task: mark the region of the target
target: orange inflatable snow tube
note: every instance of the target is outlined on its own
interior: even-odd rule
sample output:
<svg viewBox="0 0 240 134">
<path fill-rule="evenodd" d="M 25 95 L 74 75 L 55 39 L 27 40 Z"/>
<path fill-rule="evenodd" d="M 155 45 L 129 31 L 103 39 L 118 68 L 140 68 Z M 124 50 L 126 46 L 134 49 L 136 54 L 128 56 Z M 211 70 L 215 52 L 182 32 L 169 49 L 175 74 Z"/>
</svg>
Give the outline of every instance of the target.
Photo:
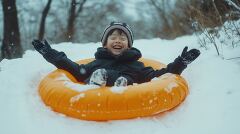
<svg viewBox="0 0 240 134">
<path fill-rule="evenodd" d="M 166 74 L 157 78 L 155 78 L 150 82 L 135 85 L 131 85 L 126 87 L 98 87 L 90 85 L 86 85 L 83 83 L 77 82 L 75 78 L 69 73 L 63 70 L 57 69 L 51 73 L 46 76 L 40 83 L 39 88 L 39 92 L 42 99 L 46 105 L 51 107 L 53 111 L 59 112 L 71 117 L 87 120 L 103 121 L 110 120 L 114 120 L 125 119 L 148 116 L 154 115 L 171 109 L 177 106 L 184 100 L 188 93 L 188 87 L 186 82 L 181 76 L 172 74 Z M 147 66 L 152 66 L 155 70 L 166 66 L 165 65 L 153 60 L 145 59 L 141 58 L 140 60 Z M 82 64 L 86 64 L 94 59 L 85 59 L 76 63 Z"/>
</svg>

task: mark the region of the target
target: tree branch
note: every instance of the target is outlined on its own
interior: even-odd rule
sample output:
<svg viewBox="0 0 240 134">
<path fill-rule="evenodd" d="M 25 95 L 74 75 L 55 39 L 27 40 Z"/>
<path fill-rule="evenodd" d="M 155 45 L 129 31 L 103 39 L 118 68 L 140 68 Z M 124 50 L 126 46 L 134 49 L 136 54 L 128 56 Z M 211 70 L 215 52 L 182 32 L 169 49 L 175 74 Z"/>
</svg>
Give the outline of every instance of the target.
<svg viewBox="0 0 240 134">
<path fill-rule="evenodd" d="M 231 0 L 225 0 L 229 5 L 235 7 L 240 13 L 240 7 Z"/>
</svg>

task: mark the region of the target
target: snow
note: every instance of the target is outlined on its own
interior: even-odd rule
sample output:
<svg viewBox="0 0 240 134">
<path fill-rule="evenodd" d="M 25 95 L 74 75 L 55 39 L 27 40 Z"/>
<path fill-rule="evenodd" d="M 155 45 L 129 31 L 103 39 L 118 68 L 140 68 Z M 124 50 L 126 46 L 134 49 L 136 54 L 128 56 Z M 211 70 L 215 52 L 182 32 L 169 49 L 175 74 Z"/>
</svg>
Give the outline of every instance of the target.
<svg viewBox="0 0 240 134">
<path fill-rule="evenodd" d="M 163 89 L 166 90 L 169 94 L 171 92 L 173 88 L 178 87 L 178 84 L 176 82 L 173 82 L 169 83 L 169 85 L 165 88 Z"/>
<path fill-rule="evenodd" d="M 171 75 L 171 73 L 167 73 L 163 75 L 162 76 L 153 78 L 151 81 L 162 80 L 167 78 L 174 79 L 177 77 L 175 75 Z M 169 93 L 171 92 L 173 88 L 178 87 L 178 84 L 174 81 L 172 82 L 170 82 L 167 86 L 167 87 L 163 89 Z"/>
<path fill-rule="evenodd" d="M 174 134 L 178 133 L 183 134 L 201 134 L 205 133 L 216 134 L 239 134 L 240 130 L 239 126 L 240 120 L 240 105 L 239 101 L 240 95 L 239 85 L 240 81 L 240 63 L 238 59 L 232 60 L 226 60 L 216 55 L 215 47 L 209 46 L 209 51 L 198 47 L 196 36 L 185 36 L 171 41 L 158 39 L 144 40 L 136 40 L 133 45 L 142 51 L 143 57 L 153 59 L 162 62 L 166 64 L 173 61 L 181 52 L 186 44 L 190 48 L 197 48 L 201 50 L 201 56 L 189 65 L 182 75 L 188 81 L 190 92 L 185 101 L 178 107 L 171 111 L 159 114 L 155 116 L 125 120 L 111 121 L 103 122 L 87 121 L 71 118 L 59 113 L 52 112 L 49 107 L 45 106 L 38 94 L 38 85 L 42 78 L 56 68 L 43 59 L 41 55 L 35 51 L 27 50 L 22 58 L 8 60 L 4 59 L 0 64 L 0 103 L 1 107 L 0 118 L 0 133 L 3 134 L 49 134 L 53 133 L 64 134 L 74 134 L 78 133 L 91 134 L 157 134 L 161 133 L 168 134 Z M 69 58 L 75 61 L 82 59 L 93 57 L 95 51 L 100 45 L 100 43 L 74 44 L 68 42 L 52 45 L 52 47 L 67 54 Z M 240 46 L 233 49 L 229 46 L 224 46 L 224 57 L 240 57 Z M 75 101 L 84 97 L 84 94 L 80 94 L 71 99 Z M 67 80 L 63 76 L 60 80 Z M 170 88 L 175 87 L 173 84 Z"/>
<path fill-rule="evenodd" d="M 115 93 L 121 94 L 128 88 L 124 87 L 120 87 L 114 86 L 110 88 L 110 92 L 111 91 Z"/>
<path fill-rule="evenodd" d="M 84 85 L 72 82 L 65 74 L 62 74 L 61 76 L 55 79 L 55 81 L 64 81 L 64 86 L 65 86 L 73 90 L 81 92 L 84 91 L 91 89 L 95 89 L 99 87 L 100 86 L 92 85 Z"/>
<path fill-rule="evenodd" d="M 80 93 L 80 94 L 75 96 L 70 99 L 70 102 L 73 103 L 77 101 L 81 98 L 84 98 L 85 96 L 85 94 L 84 93 Z"/>
</svg>

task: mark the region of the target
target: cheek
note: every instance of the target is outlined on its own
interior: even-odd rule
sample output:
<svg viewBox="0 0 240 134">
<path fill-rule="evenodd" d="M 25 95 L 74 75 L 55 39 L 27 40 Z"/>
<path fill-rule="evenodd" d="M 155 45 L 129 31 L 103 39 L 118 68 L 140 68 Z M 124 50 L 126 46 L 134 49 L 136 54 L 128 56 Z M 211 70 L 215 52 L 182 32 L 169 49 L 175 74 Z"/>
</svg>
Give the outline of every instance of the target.
<svg viewBox="0 0 240 134">
<path fill-rule="evenodd" d="M 113 40 L 108 39 L 106 43 L 106 45 L 110 44 L 109 45 L 113 43 Z"/>
<path fill-rule="evenodd" d="M 109 40 L 107 40 L 105 46 L 104 47 L 106 48 L 111 45 L 112 42 Z"/>
<path fill-rule="evenodd" d="M 126 41 L 122 44 L 124 44 L 124 46 L 128 48 L 129 44 L 128 46 L 128 41 Z"/>
</svg>

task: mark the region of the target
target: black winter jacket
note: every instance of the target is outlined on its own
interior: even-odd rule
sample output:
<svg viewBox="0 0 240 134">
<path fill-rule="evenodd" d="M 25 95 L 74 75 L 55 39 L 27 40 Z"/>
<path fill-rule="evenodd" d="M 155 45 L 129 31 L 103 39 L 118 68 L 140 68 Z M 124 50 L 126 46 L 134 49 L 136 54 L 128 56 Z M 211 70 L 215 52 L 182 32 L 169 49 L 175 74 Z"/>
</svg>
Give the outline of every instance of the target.
<svg viewBox="0 0 240 134">
<path fill-rule="evenodd" d="M 117 78 L 121 76 L 125 77 L 128 81 L 128 85 L 135 83 L 141 83 L 150 81 L 152 78 L 160 76 L 166 73 L 171 73 L 180 74 L 187 67 L 181 61 L 181 57 L 179 57 L 172 63 L 168 64 L 167 68 L 163 68 L 159 70 L 155 70 L 151 67 L 145 67 L 143 63 L 137 60 L 142 56 L 140 51 L 136 48 L 132 48 L 125 51 L 121 54 L 117 56 L 114 55 L 105 48 L 100 47 L 95 54 L 95 60 L 87 64 L 80 65 L 68 59 L 65 53 L 56 51 L 57 50 L 52 49 L 44 55 L 43 55 L 45 59 L 56 66 L 57 68 L 65 70 L 69 72 L 79 81 L 88 83 L 89 79 L 90 79 L 91 75 L 95 70 L 103 68 L 107 70 L 108 79 L 107 80 L 107 86 L 113 86 Z"/>
</svg>

